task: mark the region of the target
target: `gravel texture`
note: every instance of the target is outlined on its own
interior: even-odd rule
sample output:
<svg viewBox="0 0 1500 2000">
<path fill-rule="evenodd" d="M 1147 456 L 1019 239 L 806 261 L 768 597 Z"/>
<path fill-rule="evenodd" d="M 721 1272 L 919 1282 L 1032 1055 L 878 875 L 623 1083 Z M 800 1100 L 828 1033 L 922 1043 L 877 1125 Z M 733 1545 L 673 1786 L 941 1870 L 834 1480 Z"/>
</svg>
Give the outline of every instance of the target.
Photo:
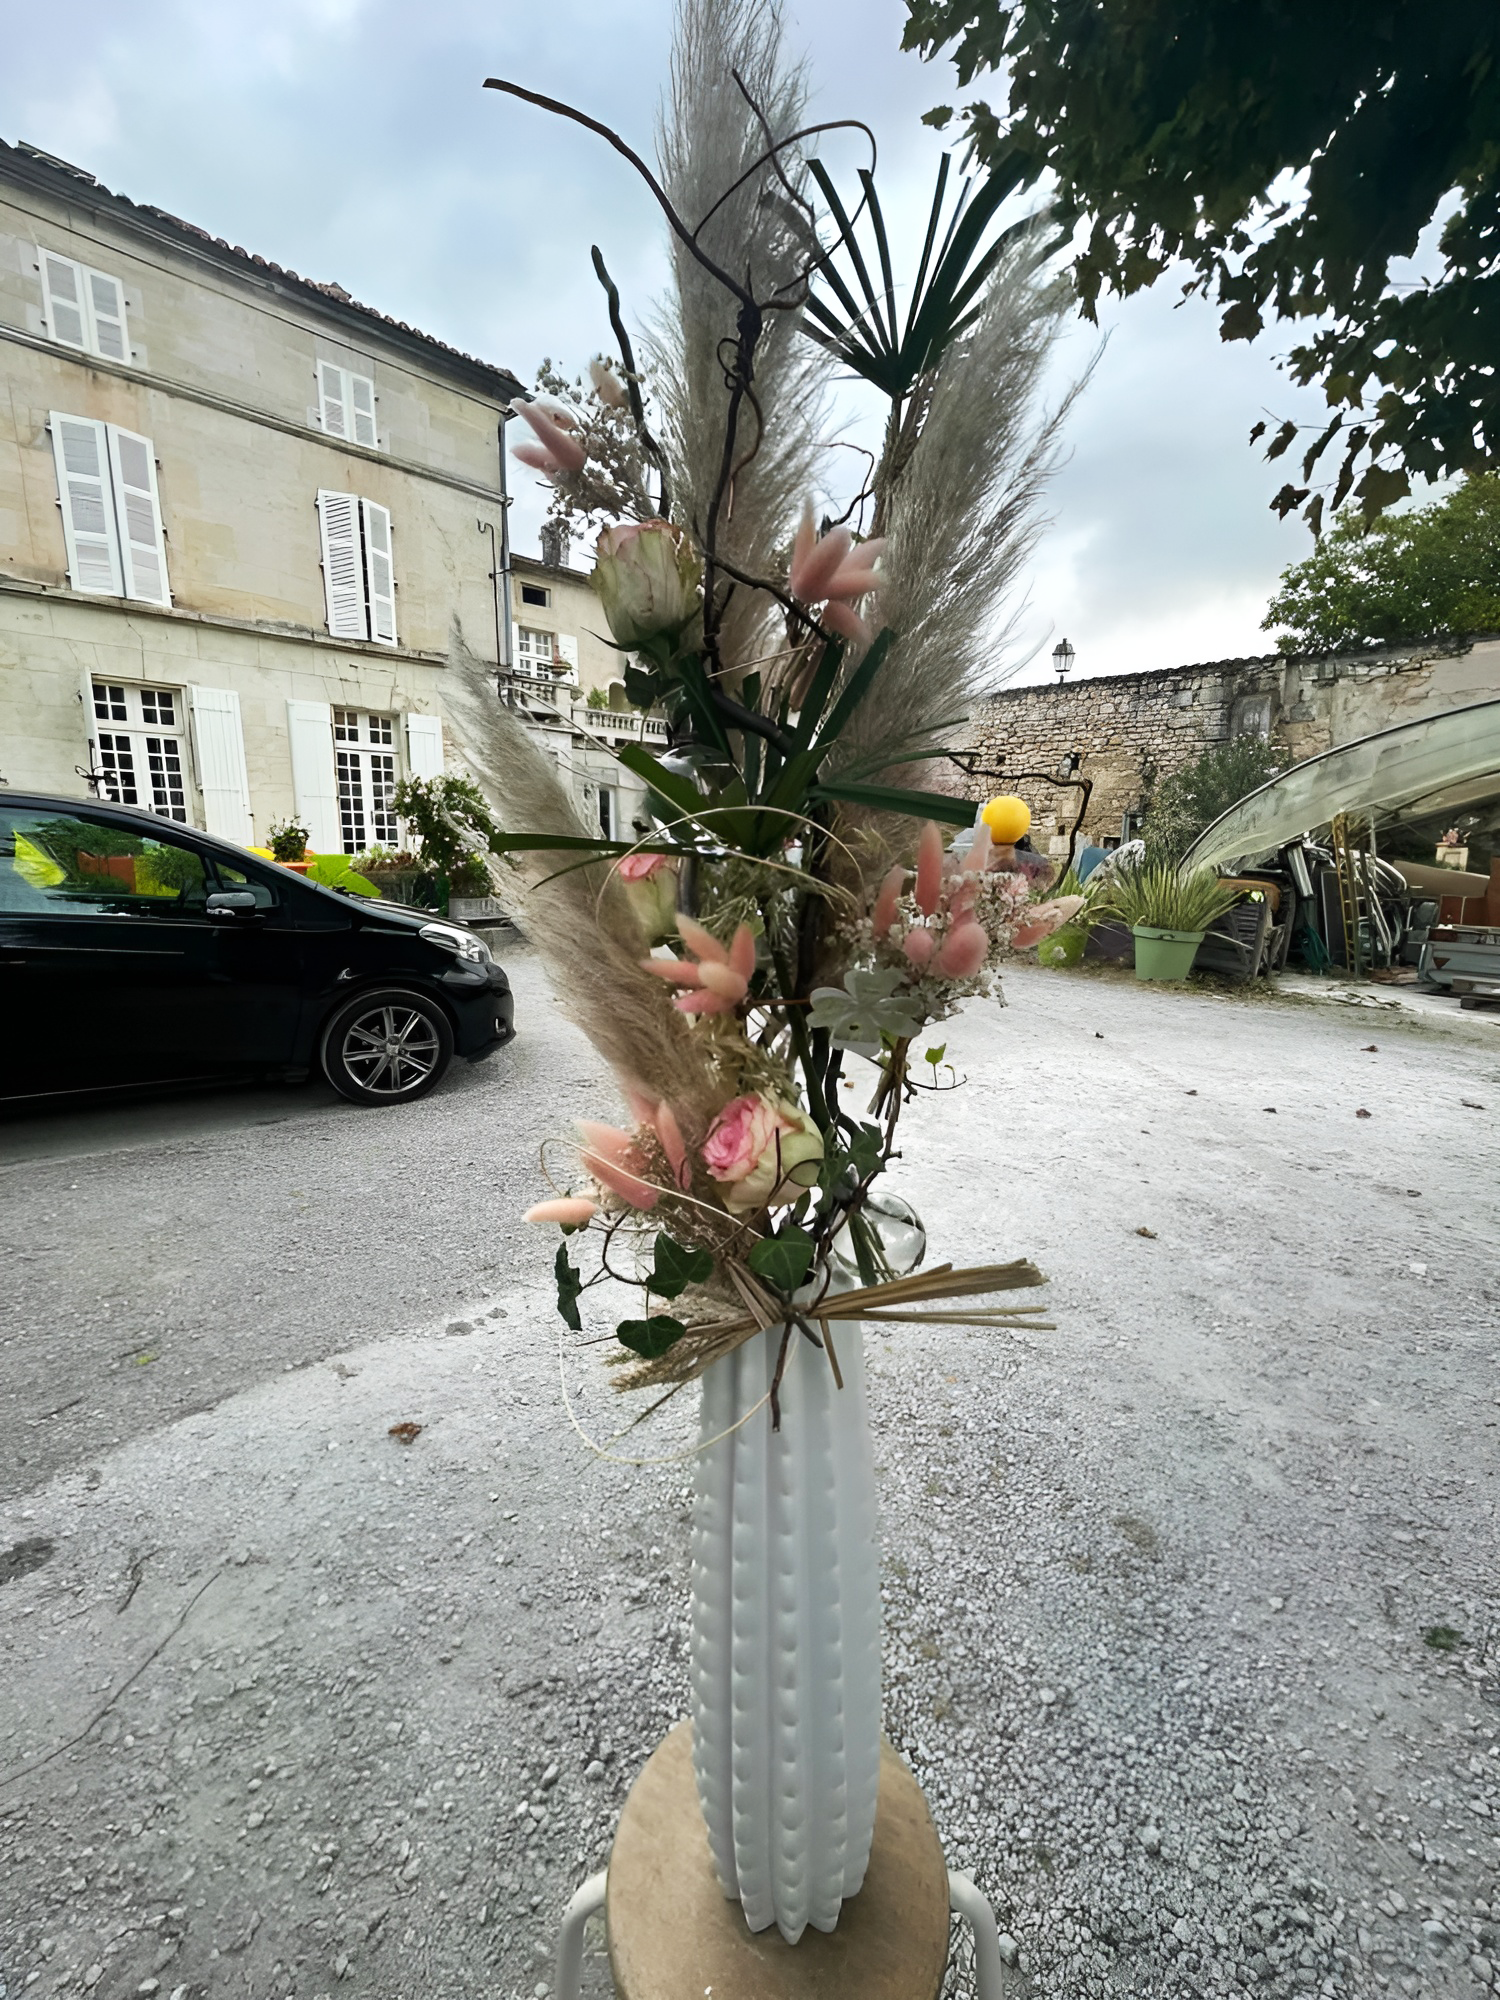
<svg viewBox="0 0 1500 2000">
<path fill-rule="evenodd" d="M 914 1106 L 898 1183 L 925 1214 L 935 1257 L 1036 1256 L 1058 1331 L 872 1336 L 872 1395 L 887 1552 L 887 1725 L 924 1784 L 951 1863 L 971 1868 L 997 1907 L 1016 1995 L 1490 1995 L 1500 1977 L 1500 1378 L 1495 1170 L 1500 1044 L 1493 1030 L 1023 970 L 1009 979 L 1010 1011 L 974 1008 L 946 1034 L 965 1091 Z M 560 1358 L 544 1272 L 551 1246 L 511 1222 L 539 1183 L 535 1144 L 574 1112 L 610 1110 L 596 1065 L 519 961 L 521 1041 L 410 1112 L 378 1118 L 289 1093 L 40 1123 L 0 1134 L 12 1288 L 0 1358 L 7 1442 L 0 1514 L 0 2000 L 20 1995 L 501 2000 L 548 1991 L 557 1918 L 577 1881 L 600 1865 L 632 1775 L 684 1705 L 689 1409 L 619 1447 L 672 1460 L 640 1469 L 593 1456 L 562 1409 L 603 1437 L 621 1414 L 590 1352 Z M 960 1936 L 949 1989 L 972 1992 Z"/>
</svg>

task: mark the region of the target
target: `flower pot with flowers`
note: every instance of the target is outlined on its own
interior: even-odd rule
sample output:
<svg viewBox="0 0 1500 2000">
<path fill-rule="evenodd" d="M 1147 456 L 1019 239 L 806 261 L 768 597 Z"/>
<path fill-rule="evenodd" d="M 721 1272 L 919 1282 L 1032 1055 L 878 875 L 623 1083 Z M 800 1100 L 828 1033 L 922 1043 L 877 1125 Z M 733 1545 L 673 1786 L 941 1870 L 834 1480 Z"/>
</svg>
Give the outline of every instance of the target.
<svg viewBox="0 0 1500 2000">
<path fill-rule="evenodd" d="M 309 831 L 294 819 L 275 823 L 270 827 L 267 837 L 271 854 L 275 860 L 285 865 L 301 863 L 307 859 Z"/>
<path fill-rule="evenodd" d="M 645 174 L 672 232 L 673 296 L 657 317 L 650 375 L 639 365 L 599 251 L 617 356 L 594 364 L 592 394 L 520 400 L 517 458 L 552 481 L 554 518 L 598 528 L 594 582 L 632 704 L 665 719 L 666 753 L 626 742 L 613 755 L 646 794 L 652 830 L 624 843 L 585 823 L 569 787 L 478 664 L 456 659 L 444 693 L 495 826 L 490 835 L 559 997 L 614 1072 L 624 1117 L 580 1121 L 531 1220 L 562 1229 L 553 1267 L 562 1322 L 581 1335 L 585 1308 L 608 1313 L 613 1384 L 663 1400 L 698 1384 L 690 1667 L 695 1782 L 718 1880 L 754 1930 L 833 1930 L 870 1857 L 880 1757 L 880 1590 L 861 1325 L 1001 1329 L 1034 1322 L 1000 1295 L 1044 1280 L 1025 1258 L 920 1269 L 924 1233 L 908 1206 L 881 1190 L 905 1106 L 958 1080 L 922 1055 L 928 1027 L 998 990 L 1003 965 L 1072 919 L 1082 899 L 1037 894 L 1009 800 L 956 852 L 945 835 L 971 827 L 975 805 L 948 789 L 969 708 L 1007 669 L 994 648 L 995 606 L 1023 567 L 1057 430 L 1034 400 L 1066 299 L 1048 275 L 1043 238 L 998 228 L 999 187 L 975 192 L 952 229 L 944 163 L 904 330 L 871 287 L 861 225 L 887 241 L 871 174 L 846 202 L 802 121 L 802 72 L 783 58 L 774 8 L 697 0 L 682 8 L 659 176 Z M 837 467 L 823 401 L 835 369 L 861 377 L 879 404 L 886 445 L 857 491 L 812 493 Z M 580 117 L 520 86 L 492 80 L 501 91 Z"/>
<path fill-rule="evenodd" d="M 1223 883 L 1212 868 L 1184 870 L 1166 862 L 1147 862 L 1121 869 L 1110 877 L 1093 906 L 1095 915 L 1114 919 L 1129 928 L 1135 940 L 1135 975 L 1142 981 L 1177 981 L 1187 978 L 1206 931 L 1234 902 L 1237 890 Z"/>
</svg>

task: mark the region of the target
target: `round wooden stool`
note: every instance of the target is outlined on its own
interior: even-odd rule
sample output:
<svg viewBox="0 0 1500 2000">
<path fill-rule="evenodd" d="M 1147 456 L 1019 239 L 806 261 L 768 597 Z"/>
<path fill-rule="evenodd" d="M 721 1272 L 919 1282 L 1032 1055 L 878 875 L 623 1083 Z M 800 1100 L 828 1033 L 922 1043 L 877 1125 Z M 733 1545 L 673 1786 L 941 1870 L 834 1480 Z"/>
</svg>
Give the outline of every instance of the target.
<svg viewBox="0 0 1500 2000">
<path fill-rule="evenodd" d="M 605 1896 L 611 1970 L 622 2000 L 807 2000 L 936 2000 L 948 1957 L 950 1885 L 942 1851 L 922 1793 L 909 1769 L 889 1744 L 883 1744 L 874 1845 L 862 1893 L 845 1902 L 836 1930 L 826 1934 L 809 1927 L 795 1947 L 787 1945 L 776 1928 L 751 1934 L 738 1903 L 724 1897 L 713 1868 L 692 1772 L 690 1723 L 673 1729 L 649 1759 L 627 1797 L 610 1858 Z"/>
</svg>

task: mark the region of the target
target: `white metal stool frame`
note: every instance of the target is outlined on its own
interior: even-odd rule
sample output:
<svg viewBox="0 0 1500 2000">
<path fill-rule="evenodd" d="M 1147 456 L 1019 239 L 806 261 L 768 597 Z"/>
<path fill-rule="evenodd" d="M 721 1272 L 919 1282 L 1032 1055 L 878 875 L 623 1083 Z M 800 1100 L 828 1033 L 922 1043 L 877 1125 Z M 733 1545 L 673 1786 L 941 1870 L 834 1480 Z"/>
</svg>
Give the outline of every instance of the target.
<svg viewBox="0 0 1500 2000">
<path fill-rule="evenodd" d="M 948 1871 L 949 1909 L 969 1922 L 975 1938 L 976 2000 L 1002 2000 L 1002 1981 L 998 1926 L 991 1905 L 967 1873 Z M 607 1872 L 600 1872 L 587 1879 L 571 1899 L 563 1918 L 558 1944 L 555 1989 L 556 2000 L 579 2000 L 585 1927 L 589 1918 L 606 1904 Z"/>
</svg>

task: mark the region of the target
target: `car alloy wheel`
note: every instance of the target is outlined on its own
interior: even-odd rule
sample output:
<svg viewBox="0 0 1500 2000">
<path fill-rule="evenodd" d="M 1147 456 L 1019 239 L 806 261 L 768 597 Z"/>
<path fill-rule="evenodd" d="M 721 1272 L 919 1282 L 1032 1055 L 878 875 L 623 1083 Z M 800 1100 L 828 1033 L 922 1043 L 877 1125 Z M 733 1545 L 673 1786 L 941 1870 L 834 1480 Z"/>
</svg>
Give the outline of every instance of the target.
<svg viewBox="0 0 1500 2000">
<path fill-rule="evenodd" d="M 396 1097 L 408 1094 L 432 1077 L 442 1057 L 438 1035 L 425 1014 L 409 1006 L 385 1005 L 358 1016 L 345 1027 L 341 1057 L 352 1078 L 373 1094 Z"/>
</svg>

